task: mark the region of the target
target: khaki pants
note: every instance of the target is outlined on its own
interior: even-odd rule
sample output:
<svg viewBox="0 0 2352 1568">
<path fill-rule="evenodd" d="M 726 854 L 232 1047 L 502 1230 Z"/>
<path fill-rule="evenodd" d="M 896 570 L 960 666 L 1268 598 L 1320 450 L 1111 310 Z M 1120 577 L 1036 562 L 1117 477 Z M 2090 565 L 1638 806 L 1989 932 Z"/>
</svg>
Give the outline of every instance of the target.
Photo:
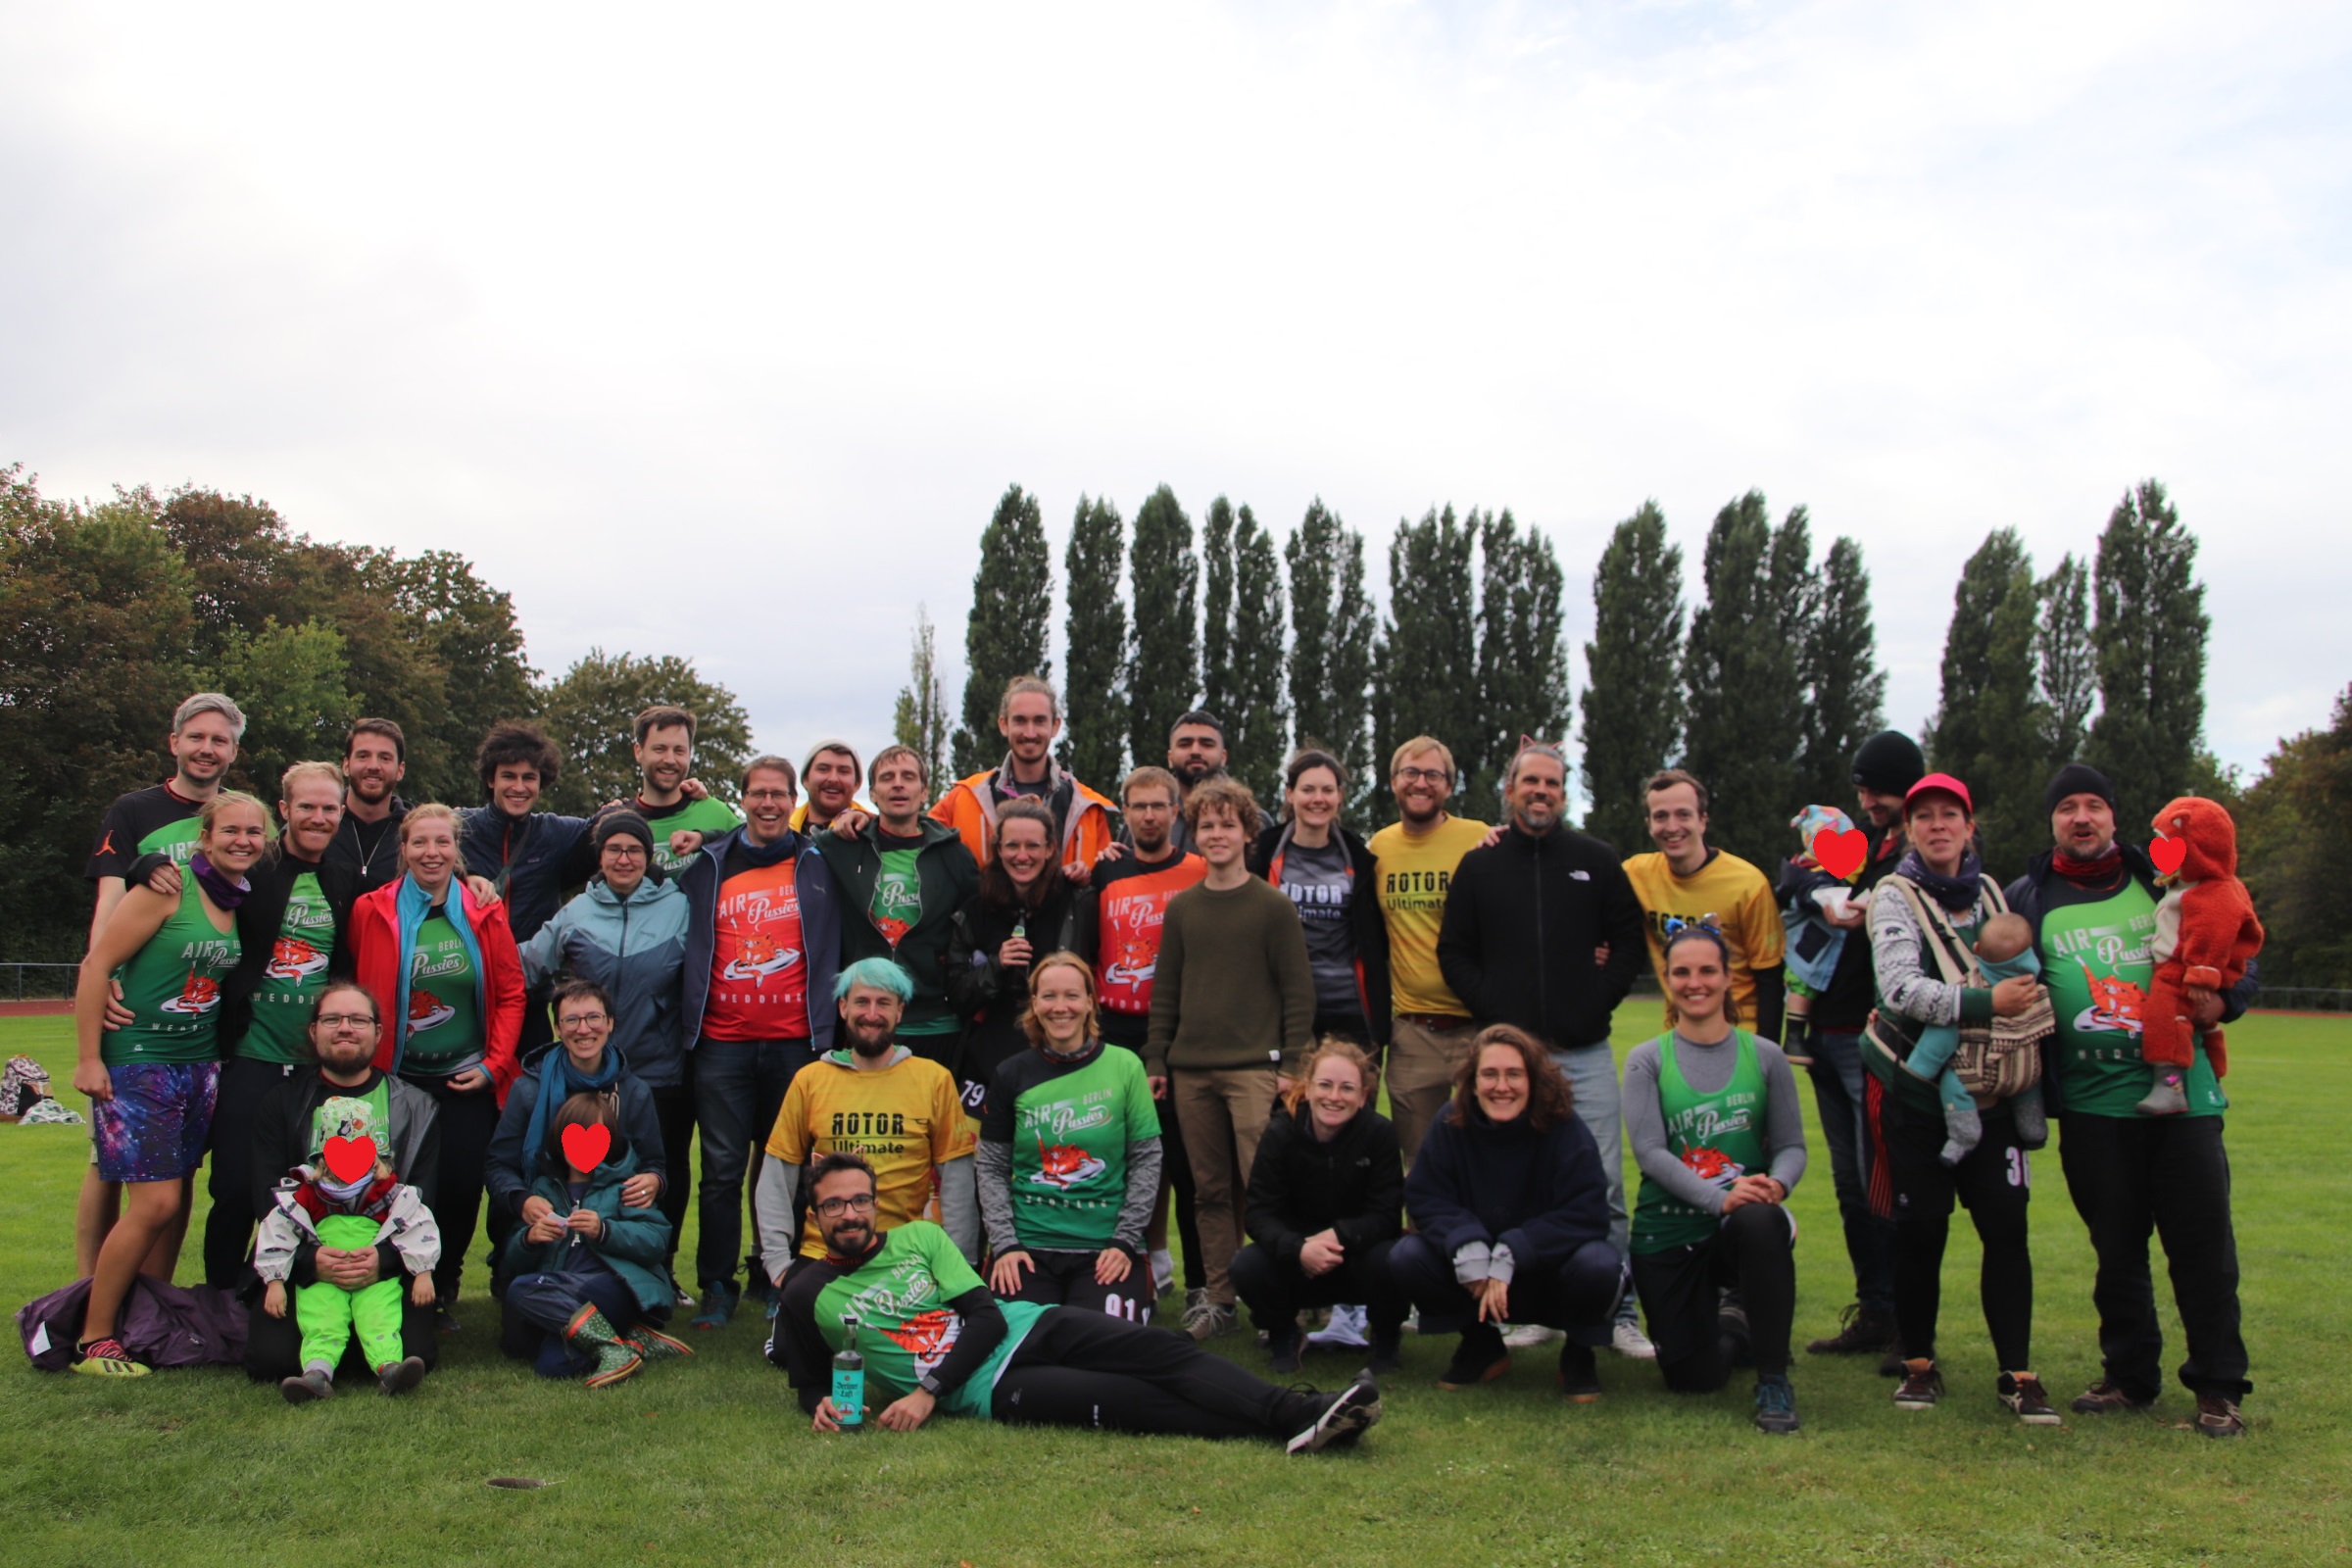
<svg viewBox="0 0 2352 1568">
<path fill-rule="evenodd" d="M 1453 1076 L 1468 1054 L 1478 1030 L 1469 1018 L 1450 1028 L 1439 1029 L 1400 1016 L 1394 1021 L 1386 1071 L 1391 1117 L 1396 1127 L 1404 1160 L 1410 1165 L 1427 1131 L 1452 1092 Z"/>
<path fill-rule="evenodd" d="M 1271 1066 L 1170 1071 L 1170 1088 L 1194 1176 L 1197 1220 L 1210 1299 L 1230 1307 L 1239 1301 L 1228 1273 L 1231 1260 L 1243 1246 L 1246 1186 L 1258 1144 L 1276 1101 L 1276 1069 Z"/>
</svg>

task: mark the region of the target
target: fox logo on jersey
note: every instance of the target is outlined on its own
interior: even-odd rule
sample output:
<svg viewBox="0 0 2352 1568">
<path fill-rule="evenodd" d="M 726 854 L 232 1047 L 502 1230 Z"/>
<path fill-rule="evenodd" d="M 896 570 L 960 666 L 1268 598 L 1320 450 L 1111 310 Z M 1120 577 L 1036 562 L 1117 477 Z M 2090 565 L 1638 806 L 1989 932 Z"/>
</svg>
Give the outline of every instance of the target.
<svg viewBox="0 0 2352 1568">
<path fill-rule="evenodd" d="M 220 1004 L 220 990 L 217 982 L 209 978 L 201 977 L 191 972 L 180 995 L 161 1004 L 161 1010 L 185 1015 L 198 1016 L 212 1012 Z"/>
<path fill-rule="evenodd" d="M 740 954 L 720 970 L 722 978 L 734 980 L 756 980 L 788 967 L 800 959 L 802 950 L 779 947 L 771 940 L 756 932 L 744 936 Z"/>
<path fill-rule="evenodd" d="M 1744 1172 L 1740 1164 L 1718 1150 L 1703 1146 L 1692 1146 L 1685 1150 L 1682 1158 L 1687 1167 L 1704 1180 L 1727 1189 Z"/>
<path fill-rule="evenodd" d="M 296 938 L 280 938 L 274 942 L 270 960 L 264 972 L 265 979 L 298 979 L 323 971 L 327 967 L 328 956 L 309 943 Z"/>
<path fill-rule="evenodd" d="M 1152 981 L 1155 974 L 1157 951 L 1155 947 L 1140 941 L 1122 942 L 1117 957 L 1104 968 L 1102 979 L 1104 986 L 1139 987 Z"/>
<path fill-rule="evenodd" d="M 2141 1008 L 2146 997 L 2140 987 L 2120 977 L 2094 975 L 2079 960 L 2088 987 L 2092 1004 L 2078 1015 L 2074 1027 L 2081 1032 L 2121 1032 L 2137 1035 L 2142 1025 Z"/>
<path fill-rule="evenodd" d="M 437 998 L 427 991 L 418 990 L 412 993 L 408 1015 L 410 1038 L 429 1030 L 447 1021 L 455 1015 L 455 1007 Z"/>
<path fill-rule="evenodd" d="M 959 1332 L 959 1319 L 947 1308 L 935 1308 L 907 1319 L 897 1328 L 883 1327 L 881 1332 L 913 1355 L 918 1377 L 931 1371 L 943 1360 L 953 1347 Z"/>
<path fill-rule="evenodd" d="M 1065 1190 L 1083 1184 L 1106 1169 L 1106 1162 L 1077 1146 L 1045 1146 L 1041 1137 L 1038 1142 L 1041 1168 L 1030 1179 L 1034 1184 L 1058 1190 Z"/>
</svg>

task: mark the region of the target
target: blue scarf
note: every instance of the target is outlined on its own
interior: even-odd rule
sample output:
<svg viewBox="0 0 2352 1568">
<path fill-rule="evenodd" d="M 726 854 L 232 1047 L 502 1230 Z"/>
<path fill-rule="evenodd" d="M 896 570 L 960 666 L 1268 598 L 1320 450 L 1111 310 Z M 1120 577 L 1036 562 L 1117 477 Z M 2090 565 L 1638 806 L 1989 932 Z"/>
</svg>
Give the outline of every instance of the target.
<svg viewBox="0 0 2352 1568">
<path fill-rule="evenodd" d="M 1982 896 L 1983 877 L 1981 858 L 1973 848 L 1966 852 L 1955 875 L 1948 878 L 1929 869 L 1917 849 L 1911 847 L 1902 857 L 1894 872 L 1922 888 L 1942 908 L 1956 916 L 1974 909 Z"/>
<path fill-rule="evenodd" d="M 573 1094 L 585 1091 L 607 1091 L 614 1089 L 622 1070 L 619 1054 L 608 1043 L 598 1071 L 592 1075 L 580 1073 L 564 1045 L 560 1041 L 542 1055 L 539 1066 L 540 1080 L 524 1142 L 526 1172 L 543 1155 L 546 1139 L 558 1108 Z M 615 1148 L 620 1143 L 615 1127 Z"/>
</svg>

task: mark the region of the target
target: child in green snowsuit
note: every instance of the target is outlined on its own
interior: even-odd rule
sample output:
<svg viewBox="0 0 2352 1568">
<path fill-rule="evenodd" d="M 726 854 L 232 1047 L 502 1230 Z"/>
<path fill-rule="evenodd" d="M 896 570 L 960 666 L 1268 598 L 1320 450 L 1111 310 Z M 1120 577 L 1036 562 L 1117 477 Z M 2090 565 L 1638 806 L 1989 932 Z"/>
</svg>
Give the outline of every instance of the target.
<svg viewBox="0 0 2352 1568">
<path fill-rule="evenodd" d="M 331 1148 L 340 1156 L 380 1150 L 374 1105 L 367 1100 L 337 1097 L 319 1106 L 312 1163 L 296 1167 L 276 1188 L 270 1212 L 262 1221 L 255 1258 L 255 1270 L 266 1283 L 264 1310 L 275 1318 L 285 1316 L 289 1277 L 303 1245 L 369 1252 L 390 1240 L 410 1280 L 408 1297 L 421 1306 L 434 1300 L 432 1271 L 442 1252 L 437 1225 L 416 1188 L 400 1183 L 387 1160 L 374 1156 L 348 1182 L 335 1176 L 325 1156 Z M 403 1284 L 399 1278 L 381 1278 L 354 1290 L 323 1279 L 292 1290 L 304 1371 L 279 1385 L 287 1402 L 300 1403 L 332 1396 L 332 1375 L 355 1334 L 386 1396 L 416 1387 L 426 1371 L 421 1358 L 404 1356 L 402 1345 Z"/>
</svg>

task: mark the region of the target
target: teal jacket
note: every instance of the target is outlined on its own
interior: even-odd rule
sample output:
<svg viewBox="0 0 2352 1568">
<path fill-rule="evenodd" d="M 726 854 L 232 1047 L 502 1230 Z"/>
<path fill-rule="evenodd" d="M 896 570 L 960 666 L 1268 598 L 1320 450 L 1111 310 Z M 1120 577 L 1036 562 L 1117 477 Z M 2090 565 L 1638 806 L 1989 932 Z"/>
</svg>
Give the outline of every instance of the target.
<svg viewBox="0 0 2352 1568">
<path fill-rule="evenodd" d="M 646 1316 L 665 1321 L 676 1300 L 665 1275 L 670 1224 L 658 1206 L 627 1208 L 621 1202 L 621 1185 L 639 1169 L 635 1152 L 616 1138 L 612 1151 L 593 1172 L 579 1204 L 601 1215 L 606 1224 L 602 1236 L 588 1247 L 629 1286 Z M 529 1241 L 527 1227 L 518 1226 L 510 1236 L 500 1270 L 506 1281 L 525 1274 L 561 1271 L 572 1243 L 569 1233 L 544 1244 Z M 560 1156 L 543 1156 L 529 1188 L 531 1194 L 545 1199 L 561 1213 L 569 1213 L 575 1205 Z"/>
<path fill-rule="evenodd" d="M 602 985 L 612 998 L 614 1016 L 610 1044 L 623 1054 L 629 1068 L 648 1088 L 674 1088 L 685 1082 L 685 1043 L 682 1039 L 683 986 L 689 917 L 689 902 L 677 884 L 648 876 L 623 903 L 600 876 L 559 909 L 519 951 L 526 983 L 538 987 L 561 970 Z"/>
</svg>

